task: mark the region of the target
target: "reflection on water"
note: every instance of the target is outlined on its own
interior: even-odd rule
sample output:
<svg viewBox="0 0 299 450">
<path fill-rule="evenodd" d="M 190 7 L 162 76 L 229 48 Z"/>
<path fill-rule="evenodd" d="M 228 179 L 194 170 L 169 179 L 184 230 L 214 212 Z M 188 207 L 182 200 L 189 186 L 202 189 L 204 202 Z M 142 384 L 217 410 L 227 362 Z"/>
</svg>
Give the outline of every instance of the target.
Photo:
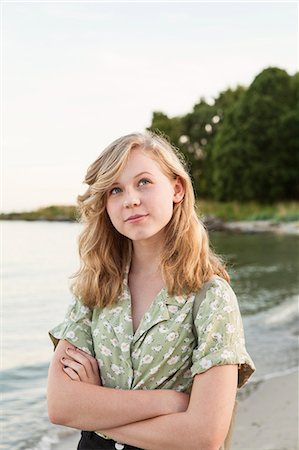
<svg viewBox="0 0 299 450">
<path fill-rule="evenodd" d="M 299 253 L 299 240 L 297 236 L 286 236 L 270 234 L 243 234 L 219 233 L 210 233 L 211 243 L 216 251 L 225 257 L 228 264 L 229 272 L 231 276 L 231 283 L 238 297 L 242 314 L 252 314 L 270 308 L 283 302 L 288 298 L 298 295 Z"/>
</svg>

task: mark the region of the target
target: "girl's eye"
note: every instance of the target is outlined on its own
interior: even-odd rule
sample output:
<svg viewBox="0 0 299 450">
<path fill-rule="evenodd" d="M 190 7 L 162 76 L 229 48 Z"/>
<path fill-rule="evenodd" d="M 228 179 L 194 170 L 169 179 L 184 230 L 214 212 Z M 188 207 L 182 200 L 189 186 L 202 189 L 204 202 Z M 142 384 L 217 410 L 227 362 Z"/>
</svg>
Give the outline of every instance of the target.
<svg viewBox="0 0 299 450">
<path fill-rule="evenodd" d="M 150 180 L 149 180 L 145 178 L 141 179 L 139 182 L 139 184 L 142 183 L 142 185 L 150 183 Z"/>
<path fill-rule="evenodd" d="M 120 188 L 119 187 L 115 187 L 110 190 L 110 194 L 113 195 L 117 194 L 119 192 L 116 190 L 120 190 Z"/>
</svg>

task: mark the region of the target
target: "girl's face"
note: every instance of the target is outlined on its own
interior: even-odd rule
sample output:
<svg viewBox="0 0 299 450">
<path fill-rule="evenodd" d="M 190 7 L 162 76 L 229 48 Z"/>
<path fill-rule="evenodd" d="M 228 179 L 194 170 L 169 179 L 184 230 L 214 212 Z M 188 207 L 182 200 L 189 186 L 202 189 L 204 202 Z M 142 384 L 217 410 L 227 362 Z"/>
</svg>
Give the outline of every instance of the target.
<svg viewBox="0 0 299 450">
<path fill-rule="evenodd" d="M 179 178 L 171 180 L 162 172 L 158 163 L 141 150 L 137 148 L 131 151 L 128 161 L 115 183 L 112 184 L 107 194 L 106 210 L 113 225 L 119 233 L 134 241 L 147 240 L 163 231 L 164 227 L 169 223 L 173 213 L 173 204 L 181 201 L 184 195 L 184 191 L 183 186 Z"/>
</svg>

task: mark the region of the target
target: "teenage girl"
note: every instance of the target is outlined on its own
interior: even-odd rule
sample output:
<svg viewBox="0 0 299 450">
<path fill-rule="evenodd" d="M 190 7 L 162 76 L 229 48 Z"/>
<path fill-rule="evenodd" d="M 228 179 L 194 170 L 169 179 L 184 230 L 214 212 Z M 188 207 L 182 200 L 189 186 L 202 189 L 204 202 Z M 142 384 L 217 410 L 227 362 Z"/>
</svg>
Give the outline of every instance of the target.
<svg viewBox="0 0 299 450">
<path fill-rule="evenodd" d="M 162 137 L 151 132 L 124 135 L 108 146 L 88 169 L 84 182 L 89 185 L 85 194 L 77 198 L 84 227 L 79 239 L 80 269 L 76 272 L 72 286 L 73 299 L 64 321 L 49 332 L 56 349 L 49 369 L 48 392 L 48 411 L 51 422 L 83 430 L 77 449 L 217 450 L 222 447 L 229 429 L 234 408 L 237 387 L 241 387 L 256 369 L 246 350 L 242 322 L 236 296 L 229 283 L 229 277 L 220 258 L 210 248 L 207 232 L 196 213 L 193 187 L 182 155 Z"/>
</svg>

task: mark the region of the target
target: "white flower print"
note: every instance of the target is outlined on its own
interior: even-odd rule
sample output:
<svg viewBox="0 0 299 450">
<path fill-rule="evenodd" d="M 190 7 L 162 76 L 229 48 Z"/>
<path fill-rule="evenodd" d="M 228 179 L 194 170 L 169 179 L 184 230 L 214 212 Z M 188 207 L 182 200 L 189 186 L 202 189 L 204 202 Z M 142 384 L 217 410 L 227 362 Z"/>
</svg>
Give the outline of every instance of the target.
<svg viewBox="0 0 299 450">
<path fill-rule="evenodd" d="M 82 347 L 81 350 L 85 352 L 90 355 L 91 355 L 91 354 L 90 350 L 86 347 Z"/>
<path fill-rule="evenodd" d="M 94 337 L 97 337 L 100 331 L 97 327 L 93 332 L 94 333 L 92 333 Z"/>
<path fill-rule="evenodd" d="M 192 374 L 191 369 L 190 369 L 186 370 L 186 371 L 183 376 L 183 378 L 187 378 L 187 379 L 191 378 Z"/>
<path fill-rule="evenodd" d="M 167 377 L 163 377 L 157 381 L 158 386 L 159 385 L 162 384 L 166 379 L 167 381 Z"/>
<path fill-rule="evenodd" d="M 168 305 L 168 308 L 169 312 L 174 313 L 176 313 L 178 310 L 178 306 L 172 305 Z"/>
<path fill-rule="evenodd" d="M 75 335 L 74 331 L 68 331 L 66 334 L 66 338 L 71 339 L 75 339 L 76 336 Z"/>
<path fill-rule="evenodd" d="M 212 333 L 212 338 L 218 342 L 220 342 L 222 339 L 222 335 L 220 333 L 216 332 L 214 333 Z"/>
<path fill-rule="evenodd" d="M 169 333 L 166 337 L 166 340 L 170 342 L 178 338 L 179 334 L 178 332 L 173 332 Z"/>
<path fill-rule="evenodd" d="M 211 309 L 214 311 L 216 311 L 218 307 L 219 304 L 217 300 L 213 301 L 210 305 Z"/>
<path fill-rule="evenodd" d="M 207 331 L 207 333 L 211 331 L 212 329 L 212 325 L 213 324 L 209 323 L 205 330 L 206 333 Z"/>
<path fill-rule="evenodd" d="M 199 363 L 201 367 L 205 369 L 209 369 L 212 365 L 212 361 L 206 358 L 203 358 Z"/>
<path fill-rule="evenodd" d="M 177 363 L 180 360 L 180 356 L 174 356 L 168 360 L 167 363 L 169 365 L 173 365 Z"/>
<path fill-rule="evenodd" d="M 223 309 L 224 311 L 229 313 L 235 310 L 234 309 L 231 305 L 226 305 Z"/>
<path fill-rule="evenodd" d="M 185 344 L 186 343 L 189 343 L 190 342 L 190 338 L 188 337 L 184 339 Z"/>
<path fill-rule="evenodd" d="M 104 363 L 102 359 L 100 358 L 96 358 L 98 363 L 99 367 L 103 367 L 104 365 Z"/>
<path fill-rule="evenodd" d="M 175 296 L 176 301 L 180 304 L 184 304 L 186 301 L 184 297 L 185 296 Z"/>
<path fill-rule="evenodd" d="M 147 344 L 151 344 L 153 340 L 153 337 L 150 335 L 149 335 L 145 338 L 144 342 Z"/>
<path fill-rule="evenodd" d="M 154 350 L 155 352 L 159 352 L 162 348 L 161 344 L 160 346 L 155 346 L 151 347 L 153 351 Z"/>
<path fill-rule="evenodd" d="M 133 371 L 133 373 L 135 378 L 140 377 L 142 374 L 142 372 L 136 369 Z"/>
<path fill-rule="evenodd" d="M 82 305 L 80 309 L 80 312 L 84 314 L 86 314 L 90 312 L 90 309 L 86 306 Z"/>
<path fill-rule="evenodd" d="M 110 340 L 111 344 L 115 347 L 119 346 L 118 345 L 118 340 L 115 338 L 111 339 Z"/>
<path fill-rule="evenodd" d="M 126 313 L 124 316 L 124 320 L 128 322 L 130 322 L 132 320 L 131 315 L 130 315 Z"/>
<path fill-rule="evenodd" d="M 103 334 L 101 334 L 101 340 L 106 340 L 107 338 L 107 336 Z"/>
<path fill-rule="evenodd" d="M 148 354 L 144 356 L 143 356 L 141 360 L 141 364 L 150 364 L 152 361 L 153 360 L 153 356 Z"/>
<path fill-rule="evenodd" d="M 118 375 L 124 373 L 124 371 L 123 367 L 119 366 L 115 364 L 112 364 L 111 366 L 111 370 L 116 374 Z"/>
<path fill-rule="evenodd" d="M 115 377 L 113 376 L 108 372 L 107 373 L 107 377 L 111 379 L 111 380 L 115 380 Z"/>
<path fill-rule="evenodd" d="M 111 350 L 107 347 L 101 344 L 100 343 L 99 348 L 101 353 L 106 356 L 112 356 L 112 354 Z"/>
<path fill-rule="evenodd" d="M 112 327 L 108 321 L 104 321 L 103 324 L 107 331 L 110 332 L 111 332 Z"/>
<path fill-rule="evenodd" d="M 163 334 L 169 331 L 168 328 L 163 325 L 160 325 L 158 329 L 159 331 L 159 333 Z"/>
<path fill-rule="evenodd" d="M 149 323 L 151 322 L 152 318 L 150 313 L 148 312 L 146 312 L 144 317 L 146 322 Z"/>
<path fill-rule="evenodd" d="M 116 334 L 122 334 L 124 331 L 124 329 L 122 325 L 118 325 L 120 326 L 116 326 L 114 329 Z"/>
<path fill-rule="evenodd" d="M 141 353 L 141 349 L 137 349 L 133 351 L 132 354 L 132 358 L 137 359 L 138 359 Z"/>
<path fill-rule="evenodd" d="M 234 356 L 234 353 L 233 352 L 228 350 L 224 350 L 221 354 L 221 357 L 224 359 L 228 359 Z"/>
<path fill-rule="evenodd" d="M 224 317 L 220 314 L 219 313 L 216 317 L 217 322 L 219 319 L 219 321 L 224 320 Z"/>
<path fill-rule="evenodd" d="M 228 334 L 231 334 L 235 332 L 235 328 L 233 324 L 229 323 L 227 323 L 225 327 Z"/>
<path fill-rule="evenodd" d="M 184 386 L 183 385 L 179 385 L 173 390 L 176 390 L 178 392 L 184 392 Z"/>
<path fill-rule="evenodd" d="M 205 348 L 206 347 L 206 343 L 204 342 L 202 342 L 198 348 L 198 350 L 202 352 Z"/>
<path fill-rule="evenodd" d="M 170 347 L 168 351 L 164 354 L 164 359 L 168 359 L 171 355 L 175 349 L 174 347 Z"/>
<path fill-rule="evenodd" d="M 124 352 L 128 352 L 130 349 L 130 344 L 128 343 L 122 343 L 121 346 L 121 350 Z"/>
<path fill-rule="evenodd" d="M 150 369 L 150 374 L 153 375 L 158 372 L 158 371 L 160 367 L 160 365 L 158 365 Z"/>
<path fill-rule="evenodd" d="M 181 348 L 182 353 L 186 353 L 184 352 L 188 351 L 188 346 L 187 345 L 183 345 Z"/>
<path fill-rule="evenodd" d="M 115 316 L 119 315 L 121 312 L 123 308 L 120 306 L 117 307 L 112 310 L 112 314 Z"/>
<path fill-rule="evenodd" d="M 182 313 L 183 314 L 178 315 L 175 320 L 175 322 L 179 322 L 179 323 L 183 322 L 186 317 L 186 314 Z"/>
<path fill-rule="evenodd" d="M 83 321 L 84 324 L 88 326 L 91 326 L 91 321 L 87 318 L 86 317 Z"/>
<path fill-rule="evenodd" d="M 188 323 L 189 324 L 184 324 L 183 327 L 186 331 L 190 332 L 192 329 L 192 325 Z"/>
</svg>

